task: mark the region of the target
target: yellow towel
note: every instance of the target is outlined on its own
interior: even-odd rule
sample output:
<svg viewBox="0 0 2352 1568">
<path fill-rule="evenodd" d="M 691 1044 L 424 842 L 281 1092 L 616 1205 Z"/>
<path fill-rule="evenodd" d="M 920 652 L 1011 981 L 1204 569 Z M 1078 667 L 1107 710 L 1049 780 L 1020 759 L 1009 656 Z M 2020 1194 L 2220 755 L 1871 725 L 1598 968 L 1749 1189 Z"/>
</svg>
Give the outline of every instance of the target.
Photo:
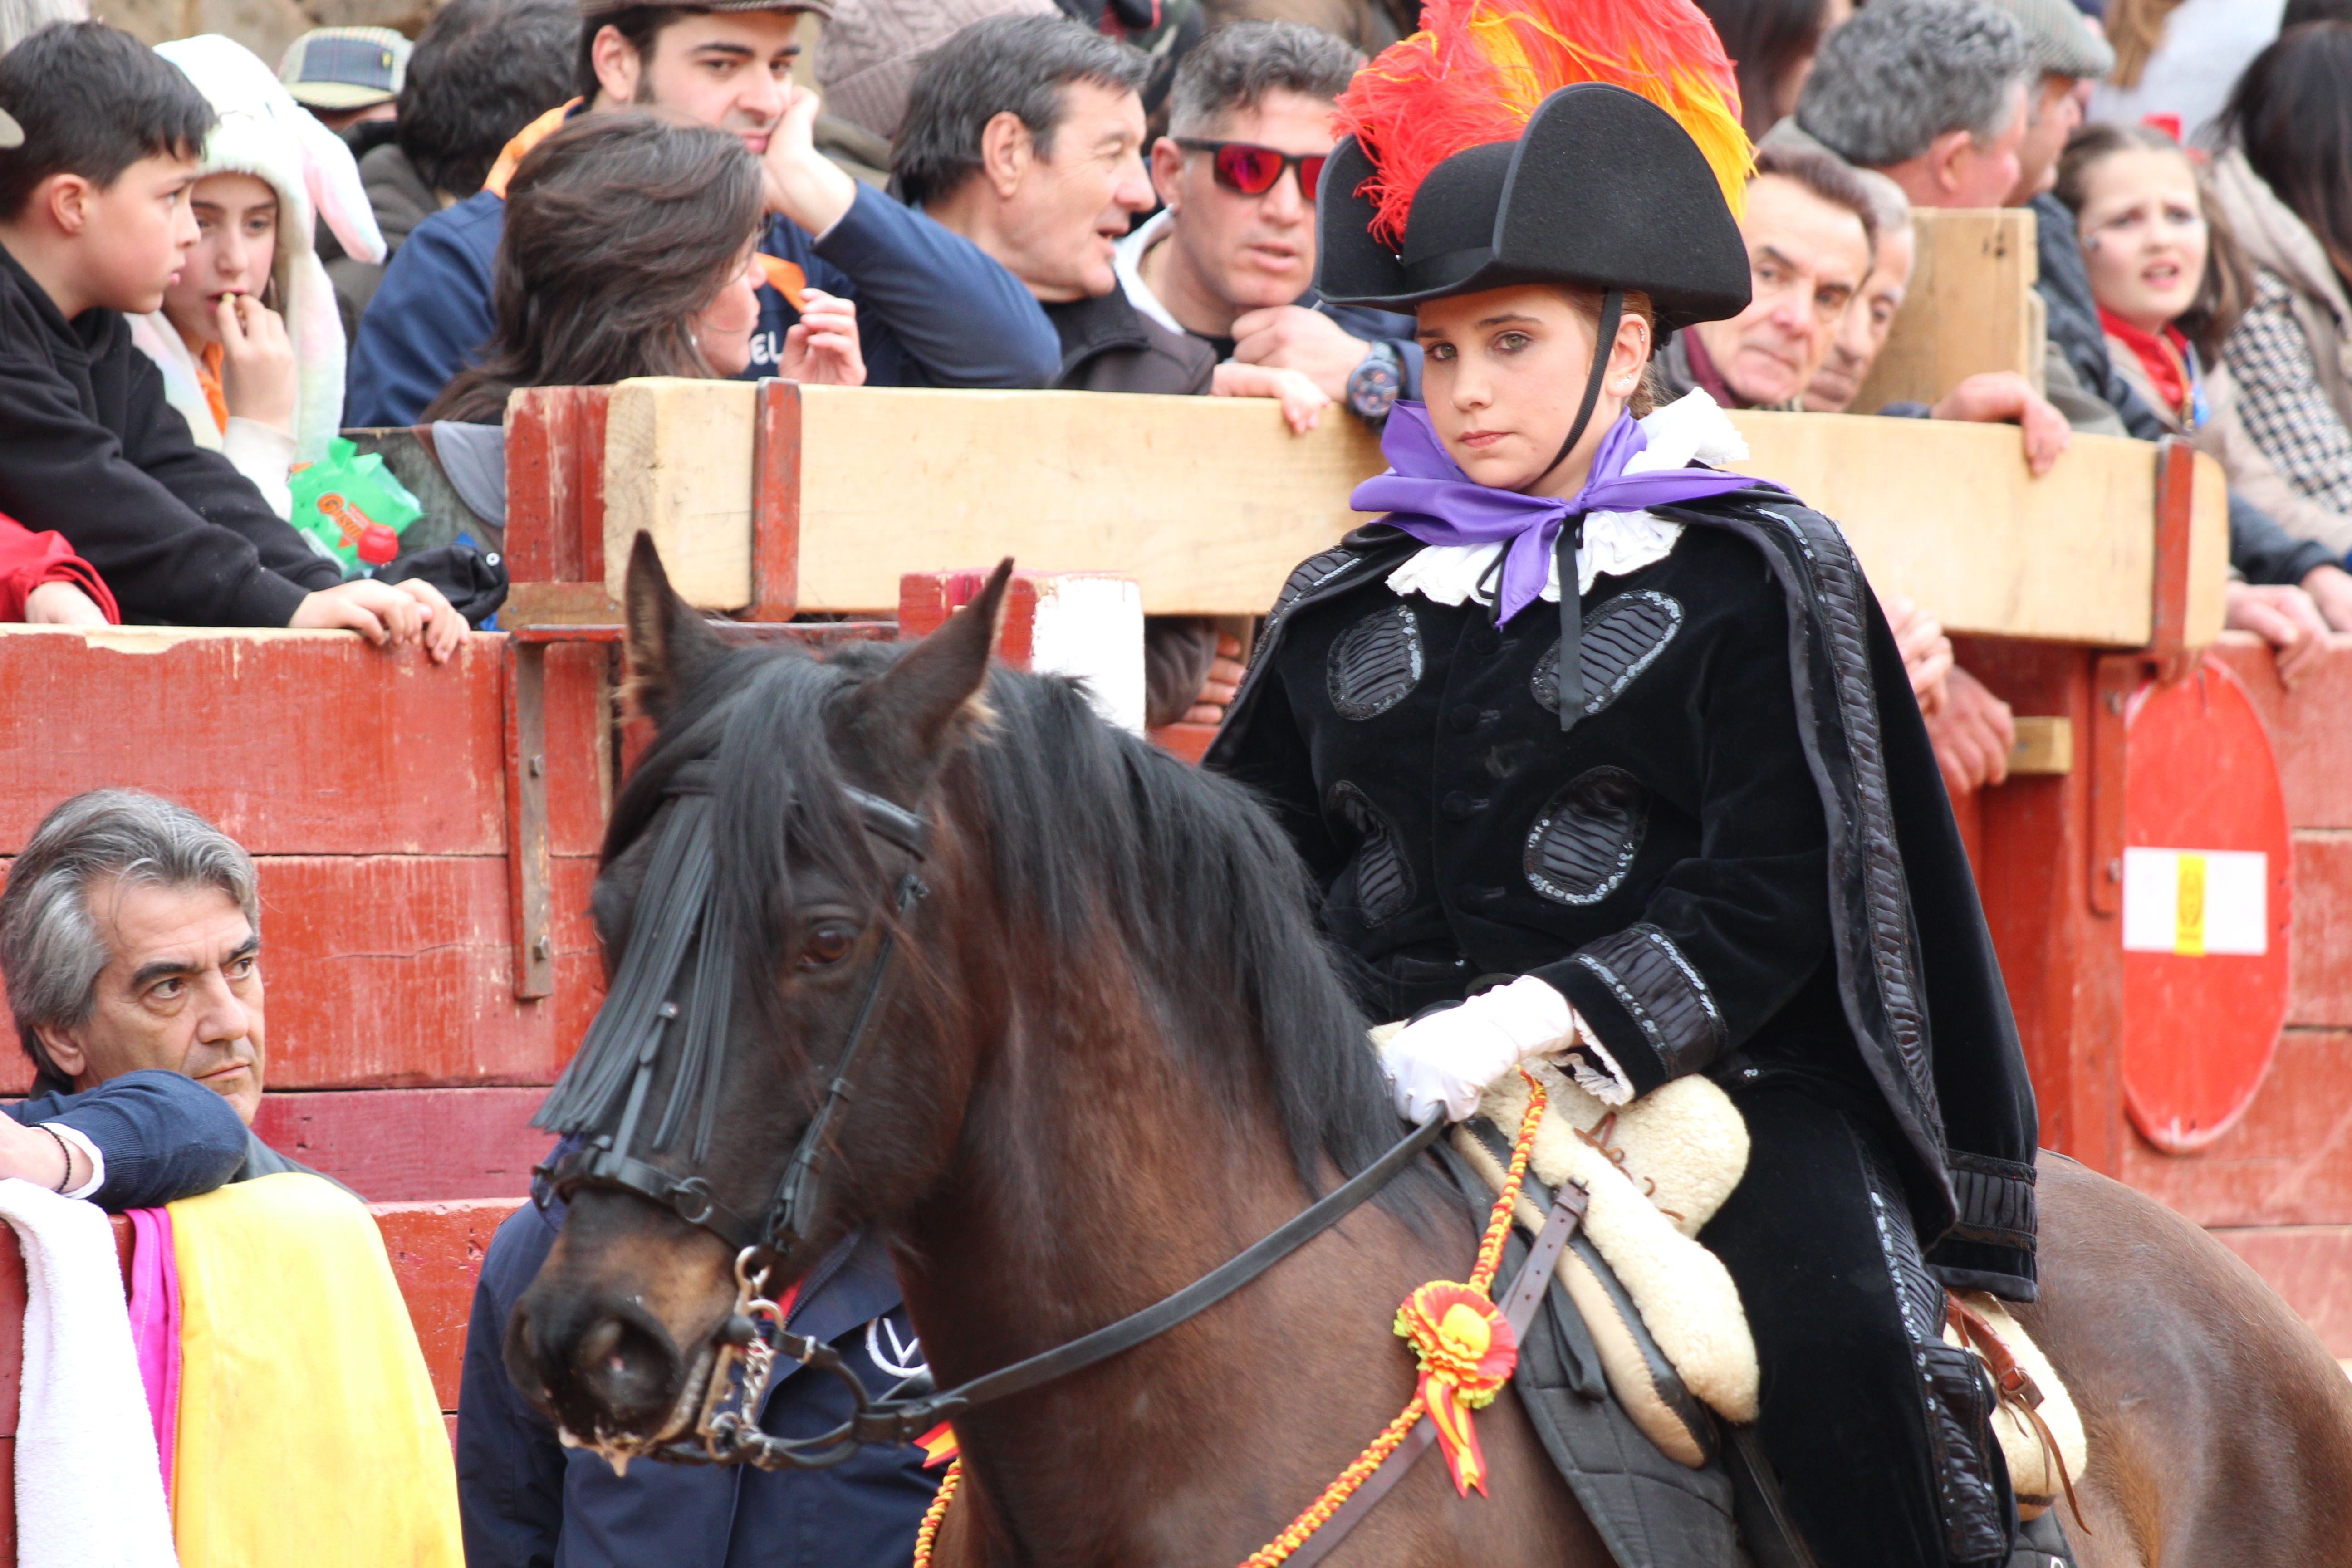
<svg viewBox="0 0 2352 1568">
<path fill-rule="evenodd" d="M 463 1568 L 451 1446 L 419 1346 L 372 1215 L 350 1195 L 318 1177 L 289 1173 L 259 1178 L 170 1205 L 181 1296 L 183 1363 L 173 1493 L 175 1543 L 184 1568 Z"/>
</svg>

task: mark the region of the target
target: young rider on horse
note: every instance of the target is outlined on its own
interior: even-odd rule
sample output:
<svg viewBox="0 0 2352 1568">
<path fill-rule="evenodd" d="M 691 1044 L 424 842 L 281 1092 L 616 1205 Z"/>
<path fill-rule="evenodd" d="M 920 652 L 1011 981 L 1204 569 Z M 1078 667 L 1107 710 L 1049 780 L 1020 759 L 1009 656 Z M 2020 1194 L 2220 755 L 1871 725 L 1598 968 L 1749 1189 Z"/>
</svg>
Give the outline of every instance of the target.
<svg viewBox="0 0 2352 1568">
<path fill-rule="evenodd" d="M 1484 0 L 1432 0 L 1422 33 L 1381 55 L 1339 103 L 1349 130 L 1322 182 L 1319 289 L 1327 300 L 1417 312 L 1427 404 L 1399 403 L 1383 439 L 1391 469 L 1357 490 L 1358 510 L 1389 514 L 1299 567 L 1283 591 L 1210 763 L 1265 793 L 1322 888 L 1321 916 L 1375 1017 L 1412 1018 L 1382 1058 L 1405 1116 L 1470 1116 L 1484 1086 L 1531 1057 L 1556 1058 L 1602 1100 L 1623 1104 L 1681 1075 L 1705 1071 L 1732 1095 L 1753 1139 L 1745 1180 L 1703 1235 L 1739 1285 L 1763 1370 L 1758 1432 L 1794 1521 L 1824 1568 L 2004 1562 L 2017 1526 L 2007 1479 L 1986 1426 L 1994 1394 L 1971 1359 L 1942 1343 L 1946 1287 L 2033 1300 L 2035 1106 L 1978 900 L 1898 651 L 1836 526 L 1782 490 L 1702 466 L 1745 456 L 1739 435 L 1702 392 L 1651 412 L 1643 368 L 1670 332 L 1746 307 L 1751 273 L 1733 214 L 1749 164 L 1728 63 L 1690 0 L 1546 0 L 1529 11 Z"/>
</svg>

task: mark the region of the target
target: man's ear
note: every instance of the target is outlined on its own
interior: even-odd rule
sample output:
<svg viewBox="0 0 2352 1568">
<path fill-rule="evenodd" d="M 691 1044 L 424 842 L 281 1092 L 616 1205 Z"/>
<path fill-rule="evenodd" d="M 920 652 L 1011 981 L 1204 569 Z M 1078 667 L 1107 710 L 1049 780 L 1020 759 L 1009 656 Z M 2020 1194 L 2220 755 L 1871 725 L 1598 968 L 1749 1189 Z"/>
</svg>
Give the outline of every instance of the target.
<svg viewBox="0 0 2352 1568">
<path fill-rule="evenodd" d="M 625 607 L 629 680 L 624 690 L 625 700 L 637 712 L 652 719 L 657 729 L 667 724 L 677 703 L 726 653 L 726 647 L 698 614 L 672 590 L 650 535 L 640 531 L 634 542 L 625 586 Z"/>
<path fill-rule="evenodd" d="M 600 28 L 591 41 L 591 62 L 604 100 L 615 108 L 635 102 L 645 62 L 634 45 L 615 27 L 608 25 Z"/>
<path fill-rule="evenodd" d="M 1184 153 L 1172 138 L 1162 136 L 1156 140 L 1150 150 L 1150 173 L 1154 190 L 1171 215 L 1179 210 Z"/>
<path fill-rule="evenodd" d="M 1975 145 L 1973 133 L 1964 128 L 1945 132 L 1932 141 L 1927 152 L 1927 171 L 1930 181 L 1937 190 L 1948 193 L 1959 189 L 1964 183 L 1959 166 L 1960 160 L 1973 153 Z"/>
<path fill-rule="evenodd" d="M 1034 156 L 1034 142 L 1025 123 L 1013 111 L 998 111 L 984 125 L 981 139 L 981 155 L 983 173 L 1000 199 L 1009 199 L 1020 186 Z"/>
<path fill-rule="evenodd" d="M 65 1031 L 53 1026 L 36 1026 L 34 1033 L 54 1070 L 69 1082 L 77 1083 L 89 1069 L 87 1054 Z"/>
<path fill-rule="evenodd" d="M 950 742 L 986 716 L 982 696 L 1001 628 L 1013 563 L 1009 557 L 1000 563 L 976 597 L 907 652 L 866 687 L 847 726 L 871 759 L 910 790 L 919 791 Z"/>
</svg>

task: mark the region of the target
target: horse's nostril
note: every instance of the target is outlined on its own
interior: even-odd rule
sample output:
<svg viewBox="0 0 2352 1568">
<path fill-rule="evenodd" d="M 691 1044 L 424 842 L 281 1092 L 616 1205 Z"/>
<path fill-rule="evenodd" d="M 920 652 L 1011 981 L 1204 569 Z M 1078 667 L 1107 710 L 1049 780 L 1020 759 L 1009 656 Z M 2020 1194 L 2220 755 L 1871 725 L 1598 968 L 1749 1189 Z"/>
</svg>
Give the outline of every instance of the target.
<svg viewBox="0 0 2352 1568">
<path fill-rule="evenodd" d="M 572 1367 L 581 1385 L 607 1413 L 625 1418 L 665 1414 L 674 1396 L 679 1369 L 677 1356 L 663 1337 L 622 1316 L 606 1316 L 591 1324 L 572 1346 Z"/>
<path fill-rule="evenodd" d="M 625 1358 L 616 1353 L 622 1342 L 623 1326 L 617 1320 L 606 1319 L 594 1326 L 583 1338 L 577 1350 L 577 1359 L 583 1370 L 601 1368 L 614 1373 L 624 1373 L 627 1370 Z"/>
</svg>

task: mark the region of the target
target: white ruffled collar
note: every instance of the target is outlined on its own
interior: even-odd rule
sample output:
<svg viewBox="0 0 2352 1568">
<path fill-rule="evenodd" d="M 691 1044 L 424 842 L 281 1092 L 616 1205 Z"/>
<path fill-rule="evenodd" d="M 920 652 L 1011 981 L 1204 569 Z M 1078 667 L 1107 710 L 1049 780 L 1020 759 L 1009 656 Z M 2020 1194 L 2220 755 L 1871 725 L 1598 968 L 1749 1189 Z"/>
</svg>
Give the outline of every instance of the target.
<svg viewBox="0 0 2352 1568">
<path fill-rule="evenodd" d="M 1679 400 L 1656 409 L 1638 422 L 1648 439 L 1647 447 L 1627 463 L 1625 472 L 1635 473 L 1681 468 L 1695 460 L 1716 468 L 1749 457 L 1748 445 L 1722 410 L 1705 391 L 1695 389 Z M 1631 512 L 1592 512 L 1586 517 L 1578 561 L 1580 596 L 1590 593 L 1598 576 L 1629 574 L 1666 557 L 1681 536 L 1684 526 L 1642 510 Z M 1388 575 L 1387 584 L 1402 597 L 1417 593 L 1437 604 L 1493 603 L 1496 584 L 1488 579 L 1506 544 L 1496 542 L 1474 545 L 1431 545 L 1416 552 Z M 1559 571 L 1555 556 L 1541 597 L 1549 602 L 1559 601 Z"/>
</svg>

